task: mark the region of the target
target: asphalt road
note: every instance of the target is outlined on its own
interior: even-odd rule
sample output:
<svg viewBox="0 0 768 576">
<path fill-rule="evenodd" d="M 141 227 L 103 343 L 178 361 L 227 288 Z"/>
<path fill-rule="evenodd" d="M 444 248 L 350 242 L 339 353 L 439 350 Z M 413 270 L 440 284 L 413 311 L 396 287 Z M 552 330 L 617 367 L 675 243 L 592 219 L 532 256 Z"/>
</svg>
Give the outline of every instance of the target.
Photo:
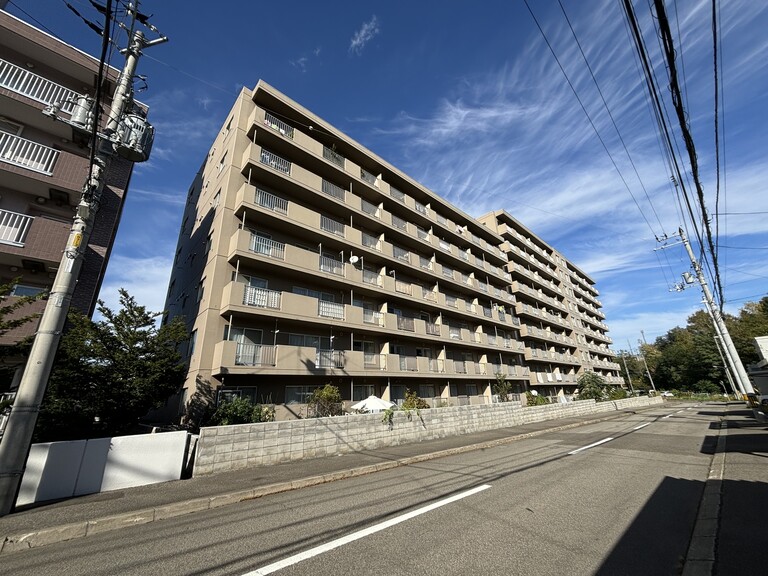
<svg viewBox="0 0 768 576">
<path fill-rule="evenodd" d="M 230 506 L 3 556 L 0 573 L 37 576 L 67 574 L 88 575 L 205 574 L 238 576 L 267 574 L 324 576 L 347 574 L 428 575 L 498 574 L 503 575 L 598 574 L 603 575 L 678 574 L 688 546 L 711 459 L 715 416 L 690 404 L 675 403 L 601 423 L 548 434 L 502 446 L 267 497 Z"/>
</svg>

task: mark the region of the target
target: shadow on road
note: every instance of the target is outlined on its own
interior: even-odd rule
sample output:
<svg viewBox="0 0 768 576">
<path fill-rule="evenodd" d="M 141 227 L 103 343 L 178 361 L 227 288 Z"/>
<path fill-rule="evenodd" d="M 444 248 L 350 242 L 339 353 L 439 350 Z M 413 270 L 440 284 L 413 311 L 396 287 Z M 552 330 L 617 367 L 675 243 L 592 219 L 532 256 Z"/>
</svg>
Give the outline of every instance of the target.
<svg viewBox="0 0 768 576">
<path fill-rule="evenodd" d="M 668 477 L 662 482 L 595 574 L 601 576 L 614 576 L 619 574 L 630 576 L 646 576 L 650 574 L 673 575 L 681 573 L 705 483 L 701 481 L 686 480 Z"/>
</svg>

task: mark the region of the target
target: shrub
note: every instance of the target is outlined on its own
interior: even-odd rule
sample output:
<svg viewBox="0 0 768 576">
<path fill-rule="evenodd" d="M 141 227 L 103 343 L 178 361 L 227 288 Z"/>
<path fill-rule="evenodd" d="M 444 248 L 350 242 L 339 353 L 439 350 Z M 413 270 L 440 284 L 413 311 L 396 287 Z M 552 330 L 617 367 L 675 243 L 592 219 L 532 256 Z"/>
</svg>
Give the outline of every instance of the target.
<svg viewBox="0 0 768 576">
<path fill-rule="evenodd" d="M 428 403 L 423 399 L 415 392 L 411 392 L 410 390 L 406 390 L 405 395 L 405 399 L 401 406 L 401 410 L 413 410 L 426 409 L 430 407 Z"/>
<path fill-rule="evenodd" d="M 527 399 L 526 405 L 531 406 L 541 405 L 545 405 L 550 403 L 548 398 L 542 396 L 537 394 L 534 394 L 530 391 L 526 391 L 526 401 Z"/>
<path fill-rule="evenodd" d="M 314 417 L 318 417 L 337 416 L 343 414 L 343 408 L 341 396 L 339 388 L 329 383 L 321 388 L 319 387 L 314 390 L 308 401 L 309 408 Z"/>
<path fill-rule="evenodd" d="M 254 405 L 248 398 L 236 398 L 220 405 L 211 418 L 211 424 L 216 425 L 225 426 L 230 425 L 274 421 L 275 417 L 275 412 L 272 406 L 258 404 Z"/>
<path fill-rule="evenodd" d="M 500 373 L 495 374 L 496 381 L 493 385 L 493 393 L 499 396 L 499 402 L 508 402 L 509 398 L 508 396 L 512 388 L 512 383 L 506 379 L 504 375 Z"/>
</svg>

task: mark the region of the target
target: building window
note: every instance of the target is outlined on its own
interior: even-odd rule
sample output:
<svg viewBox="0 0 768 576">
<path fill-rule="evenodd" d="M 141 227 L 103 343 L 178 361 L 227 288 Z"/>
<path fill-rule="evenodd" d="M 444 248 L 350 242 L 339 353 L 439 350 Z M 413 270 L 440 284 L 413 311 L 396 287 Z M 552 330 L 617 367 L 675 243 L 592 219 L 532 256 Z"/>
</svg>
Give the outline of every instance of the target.
<svg viewBox="0 0 768 576">
<path fill-rule="evenodd" d="M 10 296 L 25 297 L 31 297 L 36 296 L 46 291 L 46 288 L 42 287 L 19 284 L 13 286 Z"/>
<path fill-rule="evenodd" d="M 224 168 L 227 156 L 227 152 L 225 152 L 222 156 L 219 163 L 217 167 L 218 171 L 221 172 Z"/>
<path fill-rule="evenodd" d="M 205 278 L 203 278 L 198 284 L 197 288 L 197 292 L 196 301 L 199 302 L 203 299 L 204 291 L 204 284 Z"/>
<path fill-rule="evenodd" d="M 212 247 L 213 236 L 213 232 L 211 232 L 207 237 L 204 249 L 204 254 L 207 255 L 210 251 Z"/>
<path fill-rule="evenodd" d="M 197 333 L 196 329 L 191 332 L 190 337 L 188 344 L 187 356 L 190 357 L 194 354 L 196 342 Z"/>
</svg>

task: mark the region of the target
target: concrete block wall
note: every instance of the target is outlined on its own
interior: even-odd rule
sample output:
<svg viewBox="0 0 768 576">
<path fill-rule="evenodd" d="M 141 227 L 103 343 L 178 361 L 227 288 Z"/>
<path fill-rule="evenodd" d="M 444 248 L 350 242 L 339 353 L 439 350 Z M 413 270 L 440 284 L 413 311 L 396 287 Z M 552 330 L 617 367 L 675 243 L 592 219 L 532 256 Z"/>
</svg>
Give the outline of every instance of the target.
<svg viewBox="0 0 768 576">
<path fill-rule="evenodd" d="M 382 421 L 382 414 L 355 414 L 346 416 L 203 428 L 200 433 L 194 470 L 195 477 L 217 472 L 278 463 L 301 459 L 322 457 L 373 449 L 542 421 L 644 407 L 663 403 L 662 398 L 641 397 L 609 402 L 596 403 L 592 400 L 538 406 L 522 407 L 517 403 L 503 403 L 487 405 L 473 405 L 428 409 L 407 413 L 400 411 L 394 412 L 391 425 Z"/>
</svg>

